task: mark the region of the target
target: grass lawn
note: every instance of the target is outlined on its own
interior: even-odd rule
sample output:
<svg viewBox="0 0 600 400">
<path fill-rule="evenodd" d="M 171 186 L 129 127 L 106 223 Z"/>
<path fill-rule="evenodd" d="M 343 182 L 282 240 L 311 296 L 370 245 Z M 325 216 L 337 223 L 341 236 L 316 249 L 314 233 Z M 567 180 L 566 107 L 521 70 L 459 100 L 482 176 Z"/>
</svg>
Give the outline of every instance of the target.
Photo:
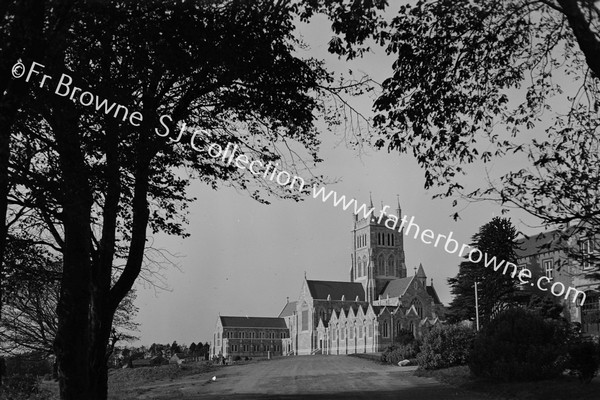
<svg viewBox="0 0 600 400">
<path fill-rule="evenodd" d="M 205 373 L 219 368 L 222 366 L 215 366 L 206 362 L 197 362 L 179 366 L 172 364 L 160 366 L 148 367 L 141 367 L 129 369 L 112 369 L 109 371 L 108 386 L 108 400 L 119 400 L 134 399 L 145 391 L 139 388 L 149 383 L 164 382 L 171 382 L 189 376 Z M 48 399 L 58 399 L 58 382 L 50 381 L 44 381 L 41 385 L 42 389 L 48 392 Z"/>
<path fill-rule="evenodd" d="M 519 382 L 503 383 L 486 380 L 480 380 L 472 378 L 468 367 L 462 366 L 438 370 L 428 371 L 415 370 L 415 375 L 423 377 L 430 377 L 440 381 L 465 390 L 483 393 L 505 399 L 534 400 L 568 400 L 572 399 L 583 400 L 598 400 L 600 396 L 600 377 L 594 378 L 590 384 L 583 384 L 575 377 L 565 375 L 553 380 L 548 380 L 533 382 Z"/>
</svg>

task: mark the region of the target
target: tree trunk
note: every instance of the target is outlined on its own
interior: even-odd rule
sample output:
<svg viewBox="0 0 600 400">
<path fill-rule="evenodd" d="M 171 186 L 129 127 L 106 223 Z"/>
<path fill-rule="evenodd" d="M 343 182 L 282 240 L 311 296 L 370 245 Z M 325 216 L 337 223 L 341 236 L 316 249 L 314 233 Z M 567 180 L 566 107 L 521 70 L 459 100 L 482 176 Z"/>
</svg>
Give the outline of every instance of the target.
<svg viewBox="0 0 600 400">
<path fill-rule="evenodd" d="M 103 303 L 104 308 L 101 310 L 95 300 L 92 300 L 92 310 L 90 314 L 91 319 L 90 336 L 89 367 L 88 371 L 89 375 L 89 394 L 87 399 L 92 400 L 106 400 L 108 388 L 108 379 L 107 352 L 112 324 L 112 313 L 106 308 L 108 296 L 105 294 L 102 299 L 97 299 Z"/>
<path fill-rule="evenodd" d="M 60 157 L 60 164 L 62 175 L 62 195 L 64 238 L 63 272 L 61 284 L 61 292 L 57 310 L 59 322 L 54 347 L 58 363 L 60 394 L 61 400 L 77 400 L 89 398 L 89 377 L 88 373 L 90 340 L 89 331 L 91 260 L 91 236 L 90 223 L 92 200 L 86 166 L 80 145 L 78 129 L 78 115 L 71 104 L 58 111 L 53 128 Z"/>
</svg>

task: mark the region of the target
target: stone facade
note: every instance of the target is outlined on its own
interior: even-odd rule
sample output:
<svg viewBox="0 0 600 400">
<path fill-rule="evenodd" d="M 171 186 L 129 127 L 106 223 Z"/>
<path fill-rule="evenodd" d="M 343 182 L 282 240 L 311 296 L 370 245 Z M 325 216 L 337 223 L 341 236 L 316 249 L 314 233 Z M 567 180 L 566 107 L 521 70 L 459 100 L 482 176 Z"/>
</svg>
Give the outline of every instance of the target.
<svg viewBox="0 0 600 400">
<path fill-rule="evenodd" d="M 556 230 L 532 236 L 519 242 L 520 246 L 517 252 L 519 267 L 525 267 L 532 271 L 531 282 L 537 282 L 540 277 L 547 277 L 542 286 L 547 290 L 541 291 L 535 286 L 523 285 L 522 290 L 543 296 L 547 296 L 549 291 L 553 290 L 557 294 L 572 287 L 580 292 L 571 291 L 568 296 L 550 296 L 557 302 L 564 306 L 564 315 L 569 321 L 581 323 L 583 333 L 587 335 L 600 336 L 600 298 L 599 293 L 600 281 L 594 278 L 590 278 L 587 274 L 598 267 L 599 245 L 600 238 L 587 238 L 580 235 L 571 227 L 565 231 Z M 580 304 L 585 292 L 585 300 L 583 306 Z"/>
</svg>

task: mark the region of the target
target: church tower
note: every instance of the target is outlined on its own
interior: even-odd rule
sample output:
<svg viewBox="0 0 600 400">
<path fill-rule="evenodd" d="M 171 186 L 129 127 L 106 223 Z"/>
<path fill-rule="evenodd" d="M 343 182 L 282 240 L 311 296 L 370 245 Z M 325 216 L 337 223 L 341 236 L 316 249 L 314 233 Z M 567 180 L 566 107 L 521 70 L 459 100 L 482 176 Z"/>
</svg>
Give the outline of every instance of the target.
<svg viewBox="0 0 600 400">
<path fill-rule="evenodd" d="M 403 230 L 399 232 L 397 228 L 401 222 L 396 223 L 396 228 L 392 230 L 395 220 L 383 211 L 390 207 L 383 207 L 379 213 L 375 212 L 371 198 L 369 209 L 373 211 L 365 219 L 362 212 L 353 216 L 354 228 L 352 232 L 352 263 L 350 271 L 352 282 L 360 282 L 364 287 L 366 300 L 370 302 L 377 299 L 379 294 L 387 283 L 392 280 L 407 277 L 403 244 Z M 400 220 L 402 216 L 399 201 L 395 216 Z"/>
</svg>

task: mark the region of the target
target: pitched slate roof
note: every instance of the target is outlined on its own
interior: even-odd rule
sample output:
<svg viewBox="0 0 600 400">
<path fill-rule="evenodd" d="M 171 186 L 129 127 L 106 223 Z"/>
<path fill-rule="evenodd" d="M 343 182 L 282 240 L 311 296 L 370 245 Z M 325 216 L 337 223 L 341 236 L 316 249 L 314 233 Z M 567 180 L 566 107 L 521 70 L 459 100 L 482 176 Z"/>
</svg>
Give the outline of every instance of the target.
<svg viewBox="0 0 600 400">
<path fill-rule="evenodd" d="M 561 239 L 561 235 L 570 236 L 574 228 L 572 227 L 563 232 L 556 230 L 538 233 L 527 238 L 522 238 L 517 240 L 518 246 L 515 251 L 519 258 L 531 256 L 537 254 L 561 249 L 566 243 L 565 239 Z"/>
<path fill-rule="evenodd" d="M 223 327 L 242 328 L 287 328 L 287 327 L 283 318 L 273 317 L 249 317 L 227 316 L 220 316 L 221 324 L 222 322 Z"/>
<path fill-rule="evenodd" d="M 440 301 L 436 291 L 433 286 L 426 286 L 427 293 L 433 298 L 435 304 L 442 304 L 441 301 Z"/>
<path fill-rule="evenodd" d="M 365 296 L 364 289 L 361 283 L 355 282 L 320 281 L 310 280 L 306 280 L 311 295 L 313 299 L 327 299 L 328 295 L 330 296 L 331 300 L 341 300 L 342 296 L 345 296 L 345 301 L 355 301 L 356 297 L 358 296 L 359 301 L 365 301 Z"/>
<path fill-rule="evenodd" d="M 296 301 L 292 301 L 287 303 L 286 304 L 282 310 L 279 315 L 279 318 L 281 318 L 293 315 L 293 314 L 296 310 Z"/>
<path fill-rule="evenodd" d="M 406 291 L 415 276 L 411 276 L 409 277 L 395 279 L 390 281 L 386 284 L 381 292 L 381 298 L 384 299 L 389 295 L 390 298 L 395 297 L 399 297 L 405 294 Z"/>
</svg>

